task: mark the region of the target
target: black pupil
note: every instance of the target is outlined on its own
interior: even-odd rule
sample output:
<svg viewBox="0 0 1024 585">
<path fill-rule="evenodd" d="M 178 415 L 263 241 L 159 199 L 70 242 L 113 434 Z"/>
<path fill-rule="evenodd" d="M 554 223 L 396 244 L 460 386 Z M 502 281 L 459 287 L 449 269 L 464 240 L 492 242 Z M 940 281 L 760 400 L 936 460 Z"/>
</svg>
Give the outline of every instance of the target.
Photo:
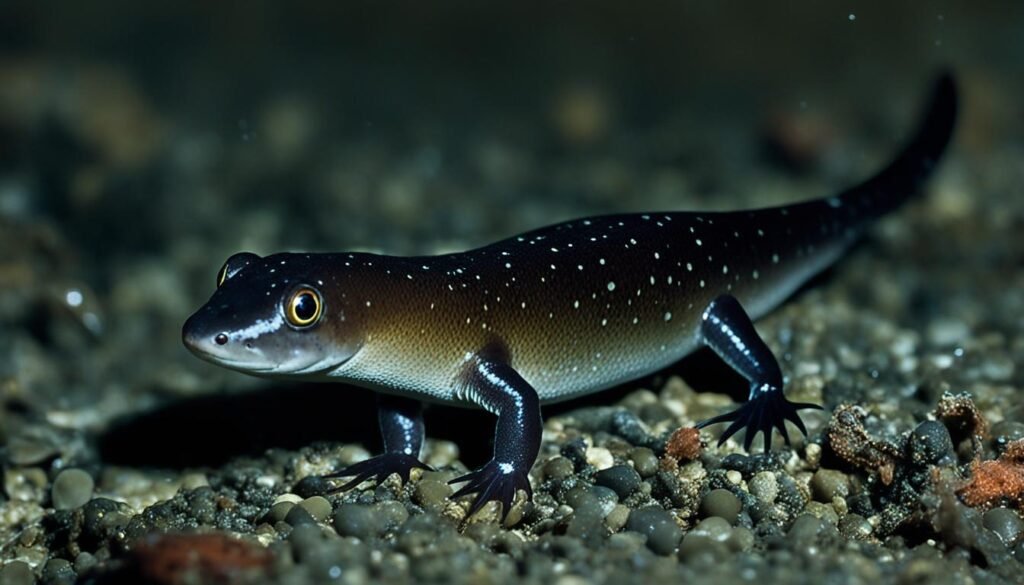
<svg viewBox="0 0 1024 585">
<path fill-rule="evenodd" d="M 309 321 L 315 316 L 317 307 L 316 306 L 316 301 L 311 293 L 303 293 L 298 296 L 294 303 L 294 312 L 300 321 Z"/>
</svg>

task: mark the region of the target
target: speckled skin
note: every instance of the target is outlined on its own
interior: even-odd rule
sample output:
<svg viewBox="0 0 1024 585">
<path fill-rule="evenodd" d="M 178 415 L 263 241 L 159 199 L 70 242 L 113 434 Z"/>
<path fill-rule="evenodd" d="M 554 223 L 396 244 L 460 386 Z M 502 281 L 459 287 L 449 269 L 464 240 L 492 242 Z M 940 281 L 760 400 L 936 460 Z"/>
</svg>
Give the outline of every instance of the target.
<svg viewBox="0 0 1024 585">
<path fill-rule="evenodd" d="M 875 218 L 891 210 L 919 190 L 950 138 L 956 109 L 953 82 L 945 76 L 938 83 L 925 119 L 914 138 L 891 165 L 866 183 L 829 198 L 776 208 L 722 213 L 654 213 L 594 217 L 549 226 L 467 252 L 431 257 L 400 257 L 365 254 L 312 254 L 236 255 L 226 264 L 226 277 L 209 302 L 186 323 L 183 334 L 186 344 L 202 358 L 252 374 L 348 381 L 386 393 L 420 400 L 484 407 L 501 416 L 500 398 L 525 396 L 549 403 L 595 392 L 660 369 L 707 343 L 744 375 L 746 361 L 753 385 L 763 383 L 755 369 L 774 360 L 748 323 L 773 308 L 815 273 L 835 260 Z M 297 287 L 310 287 L 322 296 L 323 314 L 310 328 L 291 327 L 283 317 L 283 304 Z M 780 380 L 761 385 L 783 400 Z M 717 298 L 727 299 L 721 317 L 712 311 Z M 709 335 L 708 322 L 717 322 L 723 335 Z M 477 504 L 495 496 L 481 488 Z M 539 444 L 539 425 L 529 438 Z M 224 343 L 210 341 L 220 333 Z M 499 443 L 516 439 L 498 436 Z M 521 401 L 507 408 L 523 408 Z"/>
</svg>

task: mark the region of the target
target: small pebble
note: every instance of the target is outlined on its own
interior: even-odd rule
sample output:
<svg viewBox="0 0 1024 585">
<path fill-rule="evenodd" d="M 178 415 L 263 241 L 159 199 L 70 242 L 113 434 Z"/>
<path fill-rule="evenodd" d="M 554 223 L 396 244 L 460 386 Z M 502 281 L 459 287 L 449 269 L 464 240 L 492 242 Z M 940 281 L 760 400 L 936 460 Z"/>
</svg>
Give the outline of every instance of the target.
<svg viewBox="0 0 1024 585">
<path fill-rule="evenodd" d="M 853 512 L 844 516 L 840 521 L 838 527 L 839 531 L 845 538 L 855 540 L 861 540 L 866 539 L 872 535 L 873 528 L 870 522 L 862 516 Z"/>
<path fill-rule="evenodd" d="M 207 476 L 202 473 L 195 472 L 191 473 L 187 473 L 182 476 L 181 481 L 182 488 L 186 490 L 190 490 L 205 486 L 209 486 L 209 482 Z"/>
<path fill-rule="evenodd" d="M 571 476 L 574 471 L 574 467 L 571 461 L 566 458 L 561 456 L 557 456 L 546 462 L 543 469 L 544 477 L 548 479 L 562 480 Z"/>
<path fill-rule="evenodd" d="M 589 486 L 590 493 L 594 496 L 600 508 L 603 517 L 612 511 L 619 501 L 619 496 L 610 488 L 598 485 Z"/>
<path fill-rule="evenodd" d="M 281 501 L 276 503 L 271 507 L 266 516 L 267 521 L 274 523 L 284 521 L 287 515 L 296 504 L 289 501 Z"/>
<path fill-rule="evenodd" d="M 604 519 L 605 525 L 614 533 L 620 531 L 625 525 L 628 520 L 630 509 L 626 506 L 618 503 L 609 514 Z"/>
<path fill-rule="evenodd" d="M 600 546 L 608 535 L 608 531 L 603 522 L 605 514 L 597 497 L 587 489 L 583 489 L 576 492 L 573 498 L 573 512 L 566 529 L 566 535 L 579 540 L 589 547 L 596 548 Z"/>
<path fill-rule="evenodd" d="M 820 519 L 810 514 L 801 514 L 791 525 L 787 535 L 795 544 L 796 548 L 808 547 L 814 544 L 818 535 L 822 529 L 824 525 Z"/>
<path fill-rule="evenodd" d="M 478 522 L 469 525 L 464 532 L 463 535 L 484 546 L 490 548 L 502 530 L 496 524 Z"/>
<path fill-rule="evenodd" d="M 35 577 L 31 569 L 28 564 L 22 561 L 13 561 L 7 563 L 0 568 L 0 583 L 7 585 L 33 585 L 35 582 Z"/>
<path fill-rule="evenodd" d="M 722 542 L 730 537 L 732 530 L 730 522 L 724 518 L 717 516 L 711 516 L 703 520 L 692 529 L 691 533 L 701 536 L 705 536 L 715 541 Z"/>
<path fill-rule="evenodd" d="M 12 465 L 25 466 L 40 463 L 57 456 L 60 452 L 58 440 L 54 436 L 40 437 L 17 436 L 10 439 L 6 446 L 7 450 L 6 458 Z"/>
<path fill-rule="evenodd" d="M 586 450 L 586 462 L 598 470 L 602 470 L 611 467 L 614 463 L 614 458 L 608 449 L 603 447 L 592 447 Z"/>
<path fill-rule="evenodd" d="M 804 512 L 817 518 L 828 524 L 835 525 L 839 523 L 839 515 L 836 509 L 836 504 L 842 500 L 837 500 L 830 504 L 814 501 L 807 502 L 804 508 Z"/>
<path fill-rule="evenodd" d="M 284 518 L 284 522 L 293 527 L 304 525 L 313 525 L 317 524 L 316 519 L 305 509 L 299 505 L 293 505 Z"/>
<path fill-rule="evenodd" d="M 307 511 L 313 518 L 319 522 L 325 521 L 330 515 L 332 511 L 332 507 L 329 501 L 325 498 L 321 496 L 313 496 L 302 501 L 298 505 Z"/>
<path fill-rule="evenodd" d="M 702 518 L 706 518 L 716 516 L 724 519 L 730 524 L 735 524 L 742 509 L 742 505 L 738 497 L 728 490 L 724 489 L 714 489 L 707 493 L 701 500 L 699 507 L 699 513 Z"/>
<path fill-rule="evenodd" d="M 723 543 L 713 540 L 705 535 L 701 535 L 690 532 L 685 535 L 680 544 L 678 550 L 678 558 L 685 563 L 694 563 L 701 559 L 706 559 L 707 562 L 715 563 L 725 558 L 728 554 L 727 548 Z"/>
<path fill-rule="evenodd" d="M 926 420 L 917 425 L 910 436 L 908 444 L 911 461 L 917 465 L 949 465 L 956 462 L 954 447 L 948 430 L 942 423 L 932 420 Z"/>
<path fill-rule="evenodd" d="M 635 471 L 643 478 L 648 478 L 654 476 L 657 472 L 659 468 L 659 462 L 657 457 L 652 450 L 646 447 L 636 447 L 631 449 L 628 456 L 633 462 Z"/>
<path fill-rule="evenodd" d="M 301 498 L 306 498 L 327 493 L 338 484 L 319 476 L 307 476 L 301 480 L 293 487 L 292 492 Z"/>
<path fill-rule="evenodd" d="M 94 568 L 98 563 L 98 561 L 94 555 L 88 552 L 82 551 L 76 557 L 73 565 L 74 571 L 78 574 L 82 574 Z"/>
<path fill-rule="evenodd" d="M 42 503 L 45 498 L 46 490 L 49 481 L 46 473 L 43 469 L 35 467 L 8 469 L 4 470 L 4 493 L 12 500 L 18 501 Z"/>
<path fill-rule="evenodd" d="M 342 504 L 335 512 L 333 523 L 338 534 L 342 536 L 351 536 L 363 539 L 373 538 L 382 535 L 386 532 L 385 524 L 379 516 L 375 506 L 360 504 Z"/>
<path fill-rule="evenodd" d="M 846 474 L 836 470 L 822 468 L 816 471 L 813 475 L 810 481 L 810 487 L 812 496 L 816 501 L 824 503 L 831 503 L 835 497 L 845 497 L 849 495 L 849 479 Z"/>
<path fill-rule="evenodd" d="M 70 585 L 76 582 L 77 576 L 71 563 L 65 559 L 57 558 L 52 558 L 46 562 L 43 568 L 41 581 L 46 584 L 61 585 L 65 584 Z"/>
<path fill-rule="evenodd" d="M 656 554 L 663 555 L 668 555 L 674 552 L 682 536 L 682 532 L 671 515 L 660 507 L 652 506 L 632 511 L 626 523 L 626 529 L 635 532 L 645 535 L 647 539 L 646 543 L 649 549 Z"/>
<path fill-rule="evenodd" d="M 746 552 L 751 550 L 754 546 L 755 538 L 754 533 L 748 528 L 740 526 L 740 527 L 733 527 L 726 542 L 735 552 Z"/>
<path fill-rule="evenodd" d="M 988 529 L 996 533 L 1007 546 L 1011 545 L 1020 538 L 1022 531 L 1024 531 L 1024 522 L 1017 513 L 1012 510 L 1004 508 L 994 508 L 986 512 L 983 516 L 983 525 Z"/>
<path fill-rule="evenodd" d="M 84 471 L 79 469 L 70 468 L 62 471 L 55 478 L 52 489 L 51 496 L 54 508 L 58 510 L 70 510 L 82 506 L 92 498 L 94 487 L 94 482 L 91 476 Z"/>
<path fill-rule="evenodd" d="M 413 501 L 420 506 L 426 509 L 436 511 L 441 509 L 447 504 L 448 498 L 453 492 L 451 486 L 445 482 L 432 479 L 425 479 L 418 482 L 415 486 L 412 496 Z"/>
<path fill-rule="evenodd" d="M 606 487 L 611 489 L 617 494 L 619 498 L 624 499 L 633 493 L 641 485 L 641 478 L 637 471 L 631 467 L 626 465 L 616 465 L 595 473 L 594 480 L 597 485 Z"/>
<path fill-rule="evenodd" d="M 303 500 L 302 496 L 292 493 L 284 493 L 277 496 L 274 501 L 274 505 L 283 502 L 287 502 L 297 504 Z"/>
<path fill-rule="evenodd" d="M 751 494 L 761 502 L 765 504 L 770 504 L 774 503 L 779 494 L 778 482 L 774 473 L 767 471 L 757 472 L 748 483 L 748 487 Z"/>
</svg>

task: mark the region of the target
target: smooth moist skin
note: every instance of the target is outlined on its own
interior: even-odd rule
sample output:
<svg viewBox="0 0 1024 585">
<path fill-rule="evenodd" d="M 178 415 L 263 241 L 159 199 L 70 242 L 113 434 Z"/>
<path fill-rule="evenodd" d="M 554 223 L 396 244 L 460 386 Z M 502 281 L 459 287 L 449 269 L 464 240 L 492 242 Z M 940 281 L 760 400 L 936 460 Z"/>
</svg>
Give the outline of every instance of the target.
<svg viewBox="0 0 1024 585">
<path fill-rule="evenodd" d="M 595 392 L 661 369 L 705 344 L 750 382 L 750 399 L 736 410 L 701 423 L 731 422 L 720 441 L 745 428 L 745 447 L 761 431 L 767 448 L 773 427 L 788 441 L 786 419 L 806 433 L 797 411 L 817 405 L 790 403 L 784 396 L 779 365 L 750 323 L 785 299 L 807 279 L 831 263 L 875 220 L 918 192 L 949 141 L 956 116 L 956 91 L 950 76 L 939 78 L 920 130 L 890 165 L 861 185 L 831 197 L 782 207 L 722 213 L 666 212 L 595 217 L 553 225 L 463 253 L 426 257 L 400 257 L 366 254 L 235 254 L 223 265 L 213 297 L 187 321 L 182 332 L 185 345 L 203 359 L 250 374 L 350 382 L 382 392 L 379 413 L 386 453 L 333 475 L 353 478 L 342 490 L 374 476 L 379 480 L 394 472 L 407 479 L 411 467 L 424 467 L 418 460 L 423 434 L 420 400 L 484 408 L 498 416 L 494 458 L 482 468 L 455 481 L 467 482 L 457 494 L 476 493 L 471 513 L 490 500 L 499 500 L 507 513 L 518 489 L 531 493 L 527 474 L 536 457 L 541 439 L 540 405 Z"/>
</svg>

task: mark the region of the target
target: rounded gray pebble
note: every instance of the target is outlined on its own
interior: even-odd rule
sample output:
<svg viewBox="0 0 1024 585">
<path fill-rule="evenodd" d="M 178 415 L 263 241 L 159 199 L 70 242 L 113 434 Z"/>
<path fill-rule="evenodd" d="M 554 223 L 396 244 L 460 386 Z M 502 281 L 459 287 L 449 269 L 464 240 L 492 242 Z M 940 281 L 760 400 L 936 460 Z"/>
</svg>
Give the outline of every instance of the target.
<svg viewBox="0 0 1024 585">
<path fill-rule="evenodd" d="M 314 525 L 318 523 L 315 518 L 305 509 L 299 505 L 295 505 L 289 510 L 284 519 L 284 522 L 294 527 L 310 524 Z"/>
<path fill-rule="evenodd" d="M 671 515 L 659 507 L 651 506 L 632 511 L 626 524 L 626 530 L 640 533 L 647 537 L 646 544 L 651 551 L 660 555 L 668 555 L 674 552 L 682 536 L 682 532 Z"/>
<path fill-rule="evenodd" d="M 288 536 L 288 540 L 297 561 L 302 562 L 307 559 L 315 557 L 322 548 L 324 540 L 322 530 L 314 524 L 303 524 L 295 527 Z"/>
<path fill-rule="evenodd" d="M 707 493 L 701 500 L 699 507 L 700 516 L 704 518 L 715 516 L 725 519 L 730 524 L 735 524 L 742 509 L 742 505 L 739 499 L 731 492 L 725 489 L 714 489 Z"/>
<path fill-rule="evenodd" d="M 61 471 L 55 478 L 51 492 L 51 496 L 54 508 L 58 510 L 70 510 L 83 506 L 92 498 L 94 487 L 94 482 L 91 476 L 83 470 L 71 468 Z"/>
<path fill-rule="evenodd" d="M 451 486 L 444 482 L 432 479 L 423 479 L 416 484 L 412 497 L 414 502 L 425 509 L 438 510 L 442 508 L 446 505 L 448 497 L 453 493 Z"/>
<path fill-rule="evenodd" d="M 779 490 L 778 485 L 778 481 L 774 473 L 767 471 L 757 472 L 748 483 L 750 493 L 760 502 L 766 504 L 770 504 L 774 503 L 778 496 Z"/>
<path fill-rule="evenodd" d="M 409 518 L 409 514 L 405 507 L 400 503 L 396 501 L 389 501 L 379 503 L 374 506 L 376 512 L 381 518 L 385 533 L 396 529 L 403 525 Z"/>
<path fill-rule="evenodd" d="M 70 562 L 64 559 L 58 558 L 51 558 L 44 566 L 42 573 L 42 582 L 46 584 L 71 584 L 75 583 L 77 576 Z"/>
<path fill-rule="evenodd" d="M 362 539 L 366 539 L 382 535 L 385 531 L 385 527 L 374 506 L 359 504 L 343 504 L 336 510 L 333 521 L 336 531 L 342 536 L 352 536 Z"/>
<path fill-rule="evenodd" d="M 809 514 L 801 514 L 793 523 L 787 533 L 788 538 L 798 547 L 804 547 L 809 546 L 815 543 L 817 536 L 821 531 L 823 527 L 822 521 L 818 518 Z"/>
<path fill-rule="evenodd" d="M 329 518 L 332 511 L 332 507 L 329 501 L 325 498 L 321 496 L 313 496 L 302 501 L 297 505 L 305 509 L 316 521 L 321 522 Z"/>
<path fill-rule="evenodd" d="M 564 503 L 574 509 L 575 509 L 582 505 L 586 499 L 593 497 L 590 491 L 590 486 L 583 484 L 578 484 L 569 490 L 564 497 Z"/>
<path fill-rule="evenodd" d="M 604 540 L 607 535 L 607 530 L 603 522 L 604 514 L 600 501 L 588 490 L 583 490 L 574 497 L 573 513 L 566 529 L 566 535 L 575 538 L 593 548 L 599 546 Z"/>
<path fill-rule="evenodd" d="M 622 529 L 625 525 L 628 519 L 631 510 L 626 506 L 620 504 L 615 506 L 611 512 L 604 517 L 605 525 L 614 533 Z"/>
<path fill-rule="evenodd" d="M 754 533 L 750 529 L 743 527 L 734 527 L 731 531 L 726 543 L 735 551 L 748 551 L 753 548 L 755 541 Z"/>
<path fill-rule="evenodd" d="M 22 561 L 15 561 L 5 564 L 0 570 L 0 583 L 7 585 L 33 585 L 35 582 L 35 577 L 31 569 L 28 564 Z"/>
<path fill-rule="evenodd" d="M 319 476 L 307 476 L 298 482 L 291 490 L 291 492 L 305 498 L 323 494 L 329 492 L 335 485 L 329 480 Z"/>
<path fill-rule="evenodd" d="M 99 562 L 93 554 L 84 551 L 79 553 L 76 557 L 73 565 L 74 569 L 77 574 L 82 574 L 94 568 Z"/>
<path fill-rule="evenodd" d="M 270 523 L 283 522 L 288 514 L 295 505 L 293 502 L 285 501 L 274 504 L 268 512 L 266 518 Z"/>
<path fill-rule="evenodd" d="M 724 518 L 717 516 L 712 516 L 703 520 L 692 529 L 691 533 L 696 535 L 705 536 L 715 541 L 721 542 L 726 540 L 730 537 L 732 530 L 731 524 Z"/>
<path fill-rule="evenodd" d="M 947 429 L 942 423 L 932 420 L 927 420 L 920 423 L 911 434 L 908 443 L 911 460 L 915 465 L 948 465 L 956 462 L 952 440 Z"/>
<path fill-rule="evenodd" d="M 682 540 L 679 546 L 678 556 L 681 561 L 692 563 L 702 558 L 707 559 L 708 562 L 716 562 L 726 558 L 729 554 L 728 548 L 724 543 L 715 540 L 705 535 L 689 532 Z"/>
<path fill-rule="evenodd" d="M 620 498 L 625 499 L 640 487 L 641 477 L 632 467 L 625 465 L 616 465 L 600 471 L 595 474 L 594 478 L 597 485 L 606 487 L 612 489 Z"/>
<path fill-rule="evenodd" d="M 1020 538 L 1022 532 L 1024 532 L 1024 523 L 1017 513 L 1012 510 L 1004 508 L 994 508 L 986 512 L 983 516 L 983 525 L 988 529 L 996 533 L 1006 545 L 1011 545 Z"/>
<path fill-rule="evenodd" d="M 603 486 L 595 485 L 597 486 L 590 486 L 590 492 L 594 497 L 600 507 L 602 513 L 602 517 L 610 513 L 619 502 L 619 495 L 611 489 Z"/>
<path fill-rule="evenodd" d="M 494 524 L 481 522 L 477 522 L 469 525 L 465 530 L 463 535 L 488 548 L 492 547 L 494 542 L 502 531 L 499 527 Z"/>
<path fill-rule="evenodd" d="M 838 527 L 841 535 L 848 539 L 861 540 L 868 538 L 872 534 L 873 528 L 870 522 L 861 515 L 853 513 L 849 513 L 840 520 Z"/>
<path fill-rule="evenodd" d="M 652 450 L 646 447 L 637 447 L 630 450 L 629 457 L 633 462 L 635 470 L 639 474 L 641 478 L 648 478 L 654 476 L 657 472 L 659 468 L 659 460 Z"/>
<path fill-rule="evenodd" d="M 816 471 L 813 475 L 810 481 L 810 488 L 813 499 L 819 502 L 826 503 L 831 503 L 835 497 L 846 497 L 849 493 L 849 479 L 846 474 L 836 470 L 826 469 L 823 468 Z"/>
<path fill-rule="evenodd" d="M 557 456 L 546 462 L 543 469 L 544 475 L 546 479 L 562 480 L 571 476 L 574 471 L 573 463 L 566 458 L 561 456 Z"/>
</svg>

